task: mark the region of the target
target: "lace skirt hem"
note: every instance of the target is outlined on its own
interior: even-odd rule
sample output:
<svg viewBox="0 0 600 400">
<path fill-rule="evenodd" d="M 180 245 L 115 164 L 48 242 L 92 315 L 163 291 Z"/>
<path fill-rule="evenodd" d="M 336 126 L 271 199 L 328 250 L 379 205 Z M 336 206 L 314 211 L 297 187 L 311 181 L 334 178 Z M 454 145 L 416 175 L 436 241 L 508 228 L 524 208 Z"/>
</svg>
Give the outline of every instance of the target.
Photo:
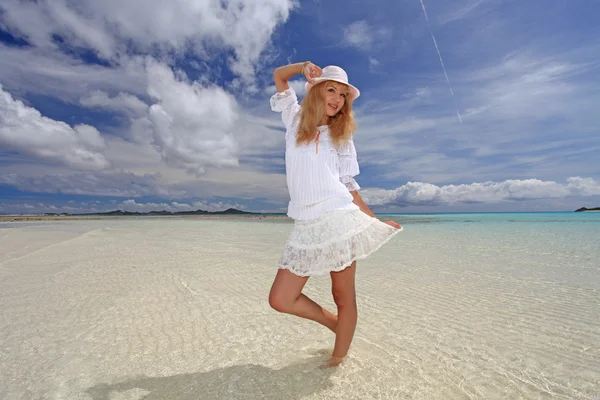
<svg viewBox="0 0 600 400">
<path fill-rule="evenodd" d="M 299 276 L 307 276 L 322 275 L 343 270 L 357 260 L 364 259 L 379 249 L 401 230 L 388 225 L 375 218 L 373 218 L 361 211 L 353 209 L 354 210 L 338 210 L 330 212 L 318 219 L 307 221 L 296 221 L 278 263 L 278 268 L 287 269 Z"/>
</svg>

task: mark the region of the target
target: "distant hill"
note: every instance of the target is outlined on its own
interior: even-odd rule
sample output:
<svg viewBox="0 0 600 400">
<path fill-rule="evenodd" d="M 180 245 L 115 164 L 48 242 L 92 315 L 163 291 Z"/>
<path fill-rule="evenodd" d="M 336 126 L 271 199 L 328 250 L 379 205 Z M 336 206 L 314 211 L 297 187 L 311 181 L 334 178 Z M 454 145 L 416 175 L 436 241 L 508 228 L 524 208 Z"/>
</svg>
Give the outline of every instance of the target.
<svg viewBox="0 0 600 400">
<path fill-rule="evenodd" d="M 600 211 L 600 207 L 593 208 L 589 208 L 583 207 L 576 210 L 574 211 L 577 212 L 594 211 Z"/>
<path fill-rule="evenodd" d="M 163 211 L 136 212 L 120 210 L 116 210 L 112 211 L 95 213 L 71 214 L 64 213 L 57 214 L 48 213 L 44 215 L 59 215 L 82 216 L 132 216 L 175 215 L 173 216 L 180 215 L 265 215 L 265 213 L 260 213 L 243 211 L 232 208 L 222 211 L 217 211 L 213 212 L 204 210 L 186 211 L 181 211 L 173 212 L 162 210 Z"/>
</svg>

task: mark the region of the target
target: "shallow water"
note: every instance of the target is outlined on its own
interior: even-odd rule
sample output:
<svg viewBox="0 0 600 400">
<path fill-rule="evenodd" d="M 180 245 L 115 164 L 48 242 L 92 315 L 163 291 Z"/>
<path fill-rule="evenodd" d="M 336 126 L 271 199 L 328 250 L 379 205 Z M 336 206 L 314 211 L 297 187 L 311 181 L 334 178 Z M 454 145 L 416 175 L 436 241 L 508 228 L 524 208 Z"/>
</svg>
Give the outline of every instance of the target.
<svg viewBox="0 0 600 400">
<path fill-rule="evenodd" d="M 62 398 L 67 399 L 324 399 L 595 399 L 600 397 L 600 214 L 576 213 L 548 214 L 453 214 L 389 216 L 403 223 L 405 230 L 371 257 L 358 263 L 357 282 L 359 321 L 349 358 L 340 369 L 318 369 L 333 345 L 333 335 L 316 323 L 277 313 L 268 307 L 267 299 L 278 257 L 293 223 L 288 220 L 261 220 L 145 219 L 27 223 L 12 228 L 0 227 L 0 377 L 0 399 Z M 333 310 L 328 277 L 310 278 L 304 293 Z"/>
</svg>

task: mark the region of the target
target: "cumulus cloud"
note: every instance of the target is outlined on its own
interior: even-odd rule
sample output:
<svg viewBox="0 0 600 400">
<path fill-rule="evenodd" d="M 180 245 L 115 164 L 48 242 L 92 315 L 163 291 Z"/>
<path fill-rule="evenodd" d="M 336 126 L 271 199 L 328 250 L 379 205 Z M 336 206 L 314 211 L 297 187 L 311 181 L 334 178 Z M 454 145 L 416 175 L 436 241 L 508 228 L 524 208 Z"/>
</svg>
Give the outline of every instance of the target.
<svg viewBox="0 0 600 400">
<path fill-rule="evenodd" d="M 188 0 L 173 0 L 168 2 L 156 0 L 132 0 L 125 2 L 114 0 L 82 0 L 74 4 L 65 0 L 44 0 L 33 2 L 24 2 L 17 0 L 5 0 L 2 7 L 2 22 L 7 29 L 38 47 L 57 48 L 56 35 L 73 47 L 92 48 L 99 57 L 112 62 L 131 51 L 137 52 L 182 53 L 190 50 L 204 58 L 211 57 L 214 49 L 230 49 L 233 55 L 229 61 L 232 72 L 251 82 L 255 66 L 263 50 L 269 45 L 271 35 L 276 26 L 286 20 L 295 3 L 293 0 L 260 0 L 249 2 L 242 0 L 208 0 L 204 1 Z"/>
<path fill-rule="evenodd" d="M 231 132 L 237 117 L 237 108 L 235 99 L 221 88 L 216 86 L 204 86 L 197 82 L 187 82 L 182 79 L 177 79 L 171 69 L 162 64 L 151 62 L 148 66 L 148 94 L 156 101 L 149 109 L 148 119 L 152 122 L 154 134 L 154 145 L 166 163 L 174 167 L 181 168 L 191 173 L 203 174 L 207 165 L 219 167 L 228 166 L 238 166 L 237 143 Z"/>
<path fill-rule="evenodd" d="M 129 139 L 141 144 L 152 144 L 167 165 L 184 170 L 192 174 L 199 175 L 206 173 L 206 167 L 239 166 L 238 144 L 233 134 L 234 125 L 238 119 L 238 107 L 236 99 L 222 88 L 212 84 L 189 80 L 183 71 L 175 71 L 165 64 L 149 58 L 145 60 L 142 72 L 146 78 L 146 95 L 149 99 L 150 106 L 133 94 L 121 92 L 113 96 L 103 91 L 95 90 L 80 98 L 79 103 L 90 108 L 100 108 L 120 113 L 130 117 L 128 129 L 124 130 Z"/>
<path fill-rule="evenodd" d="M 76 169 L 100 170 L 108 167 L 109 163 L 102 153 L 106 146 L 104 140 L 94 127 L 82 124 L 72 127 L 65 123 L 45 117 L 38 110 L 25 105 L 22 101 L 14 99 L 0 84 L 0 144 L 5 148 L 33 158 L 60 164 Z"/>
<path fill-rule="evenodd" d="M 265 62 L 265 51 L 270 47 L 270 38 L 276 26 L 284 22 L 296 3 L 292 0 L 260 0 L 250 3 L 239 0 L 218 1 L 175 0 L 168 2 L 134 0 L 126 4 L 112 0 L 100 2 L 84 0 L 75 4 L 66 0 L 27 2 L 8 0 L 0 7 L 0 25 L 14 35 L 28 41 L 32 46 L 13 48 L 0 44 L 0 79 L 7 82 L 12 92 L 22 95 L 27 92 L 40 93 L 91 108 L 98 108 L 123 114 L 129 117 L 128 124 L 114 133 L 140 144 L 152 144 L 167 165 L 198 175 L 204 174 L 207 167 L 239 166 L 238 144 L 232 132 L 238 113 L 236 100 L 223 89 L 209 82 L 215 78 L 200 77 L 198 82 L 190 82 L 183 72 L 170 69 L 174 58 L 183 57 L 189 63 L 208 62 L 225 57 L 240 89 L 257 88 L 253 79 L 255 67 Z M 88 64 L 71 56 L 91 50 L 102 60 L 101 64 Z M 140 54 L 152 54 L 146 58 Z"/>
<path fill-rule="evenodd" d="M 600 182 L 591 178 L 571 177 L 563 184 L 552 181 L 543 181 L 535 179 L 521 180 L 507 180 L 503 182 L 491 182 L 438 186 L 432 184 L 420 182 L 410 182 L 393 190 L 375 189 L 367 189 L 363 191 L 363 197 L 368 204 L 376 206 L 385 205 L 389 206 L 430 205 L 447 205 L 463 203 L 494 203 L 535 199 L 556 199 L 574 197 L 600 195 Z"/>
</svg>

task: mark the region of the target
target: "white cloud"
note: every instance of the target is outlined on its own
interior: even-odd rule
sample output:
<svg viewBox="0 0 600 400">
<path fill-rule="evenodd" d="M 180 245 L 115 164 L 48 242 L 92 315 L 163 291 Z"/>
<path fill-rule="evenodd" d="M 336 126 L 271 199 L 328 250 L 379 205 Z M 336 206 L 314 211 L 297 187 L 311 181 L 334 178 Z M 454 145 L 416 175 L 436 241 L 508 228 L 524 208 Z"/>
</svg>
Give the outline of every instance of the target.
<svg viewBox="0 0 600 400">
<path fill-rule="evenodd" d="M 171 69 L 161 64 L 150 62 L 147 68 L 149 88 L 148 93 L 156 102 L 150 107 L 148 119 L 152 122 L 154 133 L 154 145 L 166 163 L 172 166 L 184 169 L 190 173 L 203 174 L 206 166 L 238 166 L 237 143 L 232 133 L 237 116 L 237 107 L 235 99 L 218 86 L 204 86 L 196 82 L 190 83 L 176 78 Z"/>
<path fill-rule="evenodd" d="M 358 131 L 355 139 L 361 164 L 378 168 L 369 170 L 376 177 L 389 181 L 419 181 L 439 184 L 493 180 L 502 181 L 508 178 L 526 179 L 533 176 L 543 180 L 561 180 L 571 176 L 588 176 L 599 179 L 595 155 L 600 145 L 597 134 L 597 119 L 588 106 L 600 102 L 598 94 L 588 82 L 586 75 L 593 73 L 593 66 L 582 56 L 574 57 L 569 54 L 556 54 L 547 57 L 535 56 L 524 49 L 506 56 L 501 62 L 484 67 L 470 68 L 454 73 L 457 99 L 464 121 L 461 125 L 456 118 L 447 85 L 443 80 L 409 76 L 395 81 L 378 83 L 372 88 L 375 93 L 386 92 L 385 96 L 367 96 L 357 103 Z"/>
<path fill-rule="evenodd" d="M 373 43 L 372 29 L 369 25 L 366 20 L 362 20 L 354 22 L 344 29 L 344 33 L 345 41 L 349 44 L 364 49 L 369 47 Z"/>
<path fill-rule="evenodd" d="M 433 205 L 450 205 L 464 203 L 495 203 L 533 199 L 561 199 L 571 197 L 591 196 L 600 195 L 600 183 L 591 178 L 570 177 L 564 185 L 553 181 L 543 181 L 535 179 L 521 180 L 507 180 L 503 182 L 490 182 L 455 185 L 436 186 L 432 184 L 420 182 L 410 182 L 393 190 L 375 189 L 365 189 L 362 196 L 369 205 L 405 206 L 414 205 L 428 206 Z"/>
<path fill-rule="evenodd" d="M 135 96 L 127 93 L 120 92 L 116 96 L 111 97 L 105 92 L 99 90 L 95 90 L 87 94 L 80 99 L 80 104 L 87 107 L 94 108 L 100 108 L 118 112 L 134 116 L 139 116 L 147 113 L 148 105 Z"/>
<path fill-rule="evenodd" d="M 60 164 L 76 169 L 100 170 L 108 167 L 108 162 L 102 153 L 106 146 L 104 140 L 94 127 L 82 124 L 72 127 L 65 123 L 48 118 L 42 115 L 36 109 L 26 106 L 22 101 L 13 99 L 12 95 L 4 90 L 0 84 L 0 144 L 5 148 L 33 158 Z"/>
<path fill-rule="evenodd" d="M 142 59 L 132 58 L 122 60 L 121 65 L 110 67 L 88 64 L 74 59 L 67 55 L 29 47 L 19 48 L 8 47 L 0 44 L 0 81 L 11 93 L 37 93 L 57 98 L 67 102 L 78 103 L 81 98 L 91 92 L 99 90 L 110 93 L 126 92 L 141 96 L 146 95 L 146 76 Z"/>
<path fill-rule="evenodd" d="M 371 72 L 375 72 L 379 69 L 381 65 L 380 61 L 372 57 L 370 57 L 368 58 L 369 64 L 369 71 Z"/>
<path fill-rule="evenodd" d="M 382 26 L 374 26 L 370 24 L 365 20 L 360 20 L 352 23 L 345 28 L 343 32 L 344 38 L 344 42 L 349 45 L 364 51 L 372 50 L 373 46 L 380 47 L 382 43 L 391 37 L 392 33 L 390 30 Z"/>
<path fill-rule="evenodd" d="M 426 87 L 421 87 L 423 88 L 417 88 L 415 94 L 417 98 L 426 98 L 430 96 L 431 96 L 431 91 L 430 89 Z"/>
<path fill-rule="evenodd" d="M 150 106 L 135 95 L 121 92 L 112 97 L 106 92 L 95 90 L 82 97 L 78 102 L 87 107 L 104 109 L 122 113 L 130 117 L 129 126 L 123 129 L 121 135 L 140 144 L 152 144 L 167 165 L 198 175 L 204 174 L 207 167 L 239 166 L 238 144 L 233 133 L 238 116 L 238 106 L 235 98 L 220 87 L 208 83 L 190 82 L 182 71 L 173 72 L 167 65 L 147 58 L 142 73 L 146 78 Z"/>
<path fill-rule="evenodd" d="M 137 198 L 151 196 L 174 200 L 213 197 L 249 199 L 260 199 L 273 204 L 285 204 L 289 199 L 284 174 L 255 170 L 254 164 L 243 168 L 226 168 L 212 169 L 200 177 L 191 176 L 181 171 L 161 164 L 160 160 L 142 159 L 134 153 L 131 165 L 124 166 L 135 172 L 116 170 L 97 172 L 74 172 L 53 167 L 51 172 L 44 172 L 43 168 L 26 164 L 0 167 L 0 184 L 10 185 L 23 192 L 44 193 L 58 193 L 76 195 Z M 123 154 L 127 155 L 135 145 L 131 144 L 125 147 Z"/>
<path fill-rule="evenodd" d="M 97 202 L 81 202 L 69 201 L 65 204 L 51 204 L 43 202 L 29 203 L 30 202 L 20 203 L 16 202 L 8 203 L 0 203 L 0 211 L 5 214 L 20 214 L 24 212 L 28 214 L 59 213 L 79 214 L 105 212 L 119 210 L 134 212 L 167 211 L 171 212 L 204 210 L 205 211 L 222 211 L 232 208 L 240 210 L 246 209 L 247 207 L 236 202 L 217 202 L 205 200 L 186 203 L 176 202 L 168 202 L 157 203 L 153 202 L 139 203 L 133 199 L 129 199 L 121 202 L 113 202 L 109 204 Z"/>
<path fill-rule="evenodd" d="M 571 108 L 563 106 L 562 101 L 575 96 L 578 87 L 568 79 L 573 75 L 582 72 L 585 66 L 572 63 L 549 59 L 533 59 L 523 56 L 516 56 L 507 59 L 501 64 L 476 71 L 465 77 L 463 81 L 477 85 L 481 89 L 472 94 L 482 97 L 471 97 L 466 100 L 471 103 L 484 103 L 484 105 L 472 107 L 466 110 L 464 118 L 476 116 L 481 113 L 501 118 L 514 117 L 535 119 L 550 115 L 563 114 Z"/>
<path fill-rule="evenodd" d="M 4 28 L 29 41 L 35 47 L 15 48 L 0 45 L 0 82 L 5 81 L 11 91 L 24 97 L 28 93 L 39 93 L 84 106 L 122 113 L 129 117 L 128 124 L 110 132 L 143 145 L 152 144 L 167 165 L 198 175 L 205 173 L 207 167 L 239 166 L 238 147 L 233 130 L 238 113 L 237 100 L 221 88 L 211 84 L 206 76 L 199 77 L 200 82 L 189 82 L 182 71 L 173 72 L 168 64 L 175 57 L 185 56 L 188 61 L 193 60 L 189 55 L 195 53 L 203 63 L 230 51 L 229 68 L 242 79 L 233 80 L 244 83 L 246 92 L 257 89 L 253 82 L 254 67 L 265 62 L 271 35 L 276 26 L 286 20 L 295 3 L 291 0 L 259 0 L 251 4 L 238 0 L 226 1 L 210 0 L 201 2 L 190 0 L 167 2 L 136 0 L 124 3 L 113 0 L 99 2 L 84 0 L 69 8 L 64 0 L 25 3 L 14 0 L 7 0 L 3 5 L 2 23 Z M 66 54 L 55 41 L 55 35 L 75 51 L 90 49 L 107 62 L 108 66 L 87 64 Z M 150 53 L 160 61 L 130 54 Z M 305 91 L 297 84 L 298 93 Z"/>
<path fill-rule="evenodd" d="M 53 40 L 53 35 L 59 35 L 70 45 L 93 49 L 101 58 L 114 62 L 132 50 L 138 52 L 182 53 L 191 50 L 203 58 L 210 58 L 215 49 L 231 49 L 235 55 L 229 60 L 231 70 L 247 81 L 252 81 L 255 66 L 259 61 L 259 56 L 269 44 L 271 34 L 277 25 L 286 21 L 295 3 L 291 0 L 258 0 L 251 2 L 240 0 L 221 1 L 217 0 L 173 0 L 168 2 L 157 0 L 130 0 L 126 2 L 115 0 L 81 0 L 75 5 L 63 0 L 44 0 L 36 2 L 24 2 L 17 0 L 6 0 L 3 5 L 3 17 L 5 26 L 15 34 L 22 36 L 38 47 L 55 48 L 56 44 Z"/>
</svg>

